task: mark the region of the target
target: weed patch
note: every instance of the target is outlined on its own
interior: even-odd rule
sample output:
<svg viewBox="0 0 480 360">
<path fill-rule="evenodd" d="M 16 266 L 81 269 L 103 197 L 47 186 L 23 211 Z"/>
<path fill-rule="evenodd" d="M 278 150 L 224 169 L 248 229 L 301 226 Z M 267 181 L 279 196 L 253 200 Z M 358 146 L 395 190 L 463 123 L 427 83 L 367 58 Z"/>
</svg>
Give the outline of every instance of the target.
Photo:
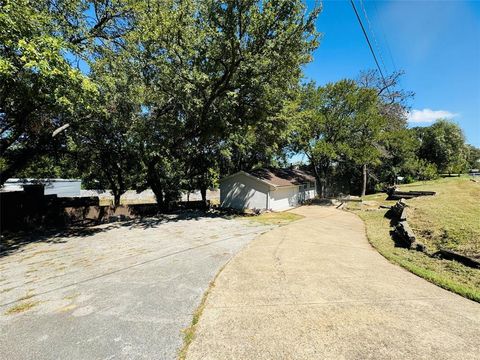
<svg viewBox="0 0 480 360">
<path fill-rule="evenodd" d="M 23 302 L 13 306 L 14 307 L 9 308 L 5 313 L 5 315 L 9 315 L 21 313 L 26 311 L 32 308 L 38 304 L 40 302 L 36 301 L 31 301 L 27 302 Z"/>
<path fill-rule="evenodd" d="M 289 212 L 268 212 L 270 213 L 265 213 L 258 216 L 250 217 L 246 218 L 249 220 L 266 225 L 284 225 L 289 223 L 295 221 L 299 220 L 303 218 L 303 216 Z"/>
</svg>

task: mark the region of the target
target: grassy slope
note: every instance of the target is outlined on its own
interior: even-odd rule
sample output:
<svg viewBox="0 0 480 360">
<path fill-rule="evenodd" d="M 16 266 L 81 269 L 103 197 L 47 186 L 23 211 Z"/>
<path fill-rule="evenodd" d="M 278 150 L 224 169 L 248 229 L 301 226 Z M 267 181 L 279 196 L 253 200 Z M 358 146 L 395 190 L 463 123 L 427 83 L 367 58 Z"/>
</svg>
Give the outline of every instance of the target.
<svg viewBox="0 0 480 360">
<path fill-rule="evenodd" d="M 480 183 L 471 182 L 468 178 L 447 178 L 434 181 L 417 183 L 401 186 L 401 190 L 432 190 L 438 193 L 433 197 L 422 197 L 406 201 L 411 206 L 408 210 L 408 220 L 420 241 L 426 244 L 431 253 L 440 247 L 449 248 L 476 257 L 480 255 Z M 398 264 L 418 275 L 442 287 L 455 292 L 466 297 L 480 302 L 480 270 L 467 267 L 454 261 L 442 260 L 430 257 L 422 253 L 396 247 L 389 234 L 390 228 L 390 221 L 384 217 L 385 211 L 377 210 L 379 204 L 390 205 L 395 201 L 385 201 L 385 194 L 374 194 L 366 197 L 366 201 L 372 201 L 371 207 L 362 206 L 361 210 L 356 203 L 348 206 L 366 222 L 368 239 L 376 249 L 389 260 Z"/>
<path fill-rule="evenodd" d="M 420 197 L 409 201 L 413 209 L 409 213 L 409 222 L 423 242 L 430 247 L 440 248 L 438 247 L 448 248 L 470 256 L 480 257 L 480 183 L 475 183 L 465 178 L 456 179 L 448 178 L 437 181 L 429 186 L 433 191 L 437 191 L 437 197 Z M 424 189 L 428 186 L 423 185 L 414 188 Z"/>
</svg>

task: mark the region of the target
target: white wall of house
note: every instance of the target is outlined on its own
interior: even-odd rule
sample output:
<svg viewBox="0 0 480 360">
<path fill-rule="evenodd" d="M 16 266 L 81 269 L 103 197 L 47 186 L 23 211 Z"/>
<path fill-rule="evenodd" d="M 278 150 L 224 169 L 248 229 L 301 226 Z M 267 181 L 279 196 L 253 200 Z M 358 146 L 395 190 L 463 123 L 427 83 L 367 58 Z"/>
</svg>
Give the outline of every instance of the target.
<svg viewBox="0 0 480 360">
<path fill-rule="evenodd" d="M 303 185 L 287 187 L 281 187 L 274 190 L 270 191 L 270 209 L 276 211 L 280 211 L 284 210 L 300 205 L 304 201 L 312 199 L 316 196 L 315 183 L 307 183 L 306 186 Z"/>
<path fill-rule="evenodd" d="M 315 183 L 308 183 L 304 185 L 303 184 L 299 186 L 299 200 L 300 202 L 312 199 L 316 196 L 316 188 Z"/>
<path fill-rule="evenodd" d="M 279 211 L 288 209 L 294 207 L 298 205 L 299 195 L 299 191 L 298 186 L 292 186 L 288 187 L 280 187 L 270 192 L 270 209 L 274 211 Z"/>
<path fill-rule="evenodd" d="M 45 184 L 44 193 L 46 195 L 51 195 L 55 194 L 59 197 L 64 197 L 81 196 L 81 179 L 25 179 L 11 178 L 6 181 L 3 188 L 0 190 L 5 191 L 23 191 L 23 185 L 40 184 Z"/>
<path fill-rule="evenodd" d="M 243 173 L 238 173 L 230 177 L 223 179 L 220 183 L 220 203 L 222 207 L 241 209 L 269 209 L 275 211 L 282 211 L 297 206 L 306 200 L 313 199 L 316 195 L 315 183 L 307 183 L 306 186 L 302 185 L 295 185 L 275 188 L 253 177 Z"/>
<path fill-rule="evenodd" d="M 81 192 L 81 180 L 59 180 L 57 181 L 47 182 L 45 185 L 45 189 L 44 194 L 46 195 L 55 194 L 59 197 L 63 197 L 80 196 Z"/>
<path fill-rule="evenodd" d="M 269 190 L 269 186 L 245 174 L 240 173 L 228 178 L 222 180 L 220 184 L 220 203 L 222 207 L 241 209 L 249 208 L 250 209 L 263 209 L 267 208 L 267 195 Z"/>
</svg>

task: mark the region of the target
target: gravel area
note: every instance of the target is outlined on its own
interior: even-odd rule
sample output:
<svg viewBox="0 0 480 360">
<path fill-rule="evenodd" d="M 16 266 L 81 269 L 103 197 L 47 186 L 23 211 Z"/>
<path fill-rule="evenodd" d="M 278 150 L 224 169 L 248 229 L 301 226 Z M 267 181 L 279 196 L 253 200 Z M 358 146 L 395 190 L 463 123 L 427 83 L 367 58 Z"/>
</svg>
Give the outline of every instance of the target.
<svg viewBox="0 0 480 360">
<path fill-rule="evenodd" d="M 253 224 L 248 221 L 215 217 L 188 215 L 163 219 L 150 219 L 137 222 L 112 223 L 90 228 L 82 232 L 39 238 L 0 258 L 0 359 L 174 359 L 183 341 L 182 329 L 188 326 L 205 290 L 220 268 L 247 243 L 261 233 L 269 230 L 272 226 Z"/>
</svg>

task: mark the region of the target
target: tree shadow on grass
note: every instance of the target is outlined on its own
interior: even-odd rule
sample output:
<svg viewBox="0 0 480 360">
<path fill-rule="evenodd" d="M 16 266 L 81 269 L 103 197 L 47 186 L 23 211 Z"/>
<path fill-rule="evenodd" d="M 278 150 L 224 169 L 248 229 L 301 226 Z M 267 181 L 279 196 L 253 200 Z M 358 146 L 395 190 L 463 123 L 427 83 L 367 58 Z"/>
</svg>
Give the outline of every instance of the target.
<svg viewBox="0 0 480 360">
<path fill-rule="evenodd" d="M 207 218 L 215 218 L 232 219 L 233 217 L 229 214 L 217 211 L 193 210 L 183 210 L 168 214 L 159 214 L 155 216 L 148 217 L 130 218 L 123 216 L 114 216 L 110 217 L 109 222 L 100 224 L 94 221 L 83 221 L 66 228 L 36 229 L 32 231 L 23 231 L 2 234 L 0 240 L 0 258 L 19 252 L 28 244 L 37 243 L 62 244 L 68 242 L 68 238 L 89 237 L 101 233 L 121 228 L 134 229 L 150 229 L 159 227 L 163 224 L 172 222 L 191 221 L 196 221 Z"/>
</svg>

